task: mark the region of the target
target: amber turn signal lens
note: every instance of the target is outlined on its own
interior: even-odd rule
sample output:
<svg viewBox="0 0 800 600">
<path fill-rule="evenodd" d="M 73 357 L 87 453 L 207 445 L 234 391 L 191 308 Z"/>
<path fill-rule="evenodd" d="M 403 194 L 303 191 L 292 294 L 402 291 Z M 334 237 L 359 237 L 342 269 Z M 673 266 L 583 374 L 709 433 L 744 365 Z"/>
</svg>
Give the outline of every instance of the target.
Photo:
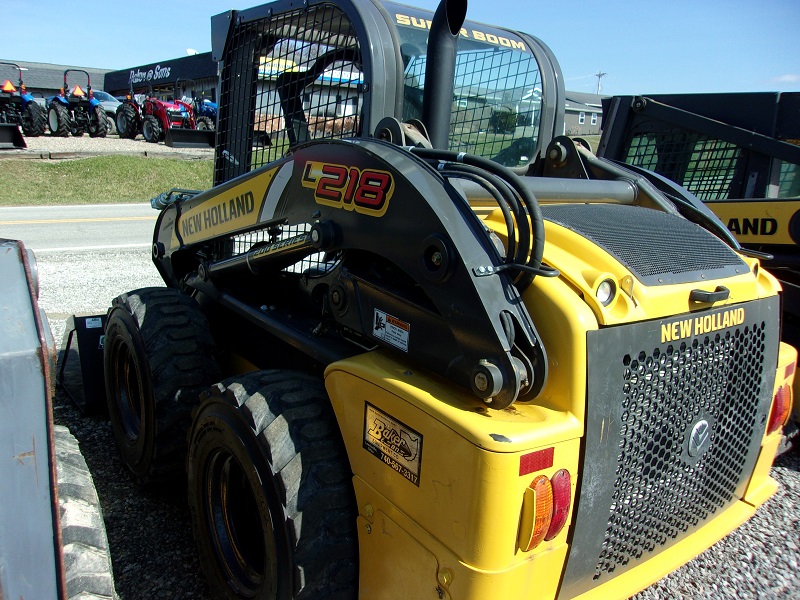
<svg viewBox="0 0 800 600">
<path fill-rule="evenodd" d="M 527 552 L 540 544 L 549 529 L 553 508 L 553 493 L 551 483 L 546 476 L 540 475 L 535 478 L 525 491 L 523 503 L 520 527 L 519 548 Z"/>
</svg>

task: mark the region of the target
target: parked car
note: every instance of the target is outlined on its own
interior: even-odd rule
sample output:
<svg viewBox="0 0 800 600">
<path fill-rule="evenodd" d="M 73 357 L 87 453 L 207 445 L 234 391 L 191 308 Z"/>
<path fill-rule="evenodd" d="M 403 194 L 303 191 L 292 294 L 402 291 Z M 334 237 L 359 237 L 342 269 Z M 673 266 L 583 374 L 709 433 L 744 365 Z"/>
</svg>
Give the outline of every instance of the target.
<svg viewBox="0 0 800 600">
<path fill-rule="evenodd" d="M 101 90 L 92 90 L 95 98 L 99 100 L 108 117 L 108 133 L 116 133 L 116 116 L 117 110 L 121 103 L 117 98 L 106 92 Z"/>
</svg>

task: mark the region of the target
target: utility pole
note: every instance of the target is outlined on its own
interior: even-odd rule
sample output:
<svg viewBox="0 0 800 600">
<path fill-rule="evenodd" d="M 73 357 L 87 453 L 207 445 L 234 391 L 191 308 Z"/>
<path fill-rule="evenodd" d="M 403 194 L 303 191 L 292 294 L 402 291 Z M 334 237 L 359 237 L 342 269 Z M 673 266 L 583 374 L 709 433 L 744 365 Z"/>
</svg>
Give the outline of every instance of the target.
<svg viewBox="0 0 800 600">
<path fill-rule="evenodd" d="M 599 70 L 597 74 L 593 75 L 598 78 L 597 87 L 597 95 L 600 95 L 601 91 L 601 81 L 602 77 L 606 76 L 608 74 Z"/>
</svg>

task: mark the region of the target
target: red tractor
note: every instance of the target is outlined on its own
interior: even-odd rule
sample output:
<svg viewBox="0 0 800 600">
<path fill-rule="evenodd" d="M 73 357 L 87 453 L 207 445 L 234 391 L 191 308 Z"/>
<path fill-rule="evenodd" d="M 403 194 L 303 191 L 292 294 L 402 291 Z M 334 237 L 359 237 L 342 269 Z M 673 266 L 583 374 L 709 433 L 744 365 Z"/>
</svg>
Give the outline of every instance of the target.
<svg viewBox="0 0 800 600">
<path fill-rule="evenodd" d="M 117 127 L 120 137 L 133 139 L 141 132 L 146 141 L 152 143 L 163 141 L 169 146 L 193 147 L 213 145 L 213 137 L 209 138 L 206 132 L 197 132 L 194 114 L 191 105 L 180 100 L 167 100 L 156 97 L 151 87 L 146 94 L 135 94 L 132 88 L 117 113 Z"/>
</svg>

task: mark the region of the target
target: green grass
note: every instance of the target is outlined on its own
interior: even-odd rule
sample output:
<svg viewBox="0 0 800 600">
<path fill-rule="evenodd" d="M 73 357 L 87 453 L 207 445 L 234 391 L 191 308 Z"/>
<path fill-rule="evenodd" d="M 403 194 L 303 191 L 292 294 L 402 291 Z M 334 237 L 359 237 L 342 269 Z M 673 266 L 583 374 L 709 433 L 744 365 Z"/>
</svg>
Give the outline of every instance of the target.
<svg viewBox="0 0 800 600">
<path fill-rule="evenodd" d="M 203 190 L 211 188 L 213 180 L 213 161 L 209 159 L 197 160 L 126 156 L 102 156 L 71 160 L 0 159 L 0 205 L 5 206 L 147 202 L 153 197 L 174 187 Z"/>
</svg>

